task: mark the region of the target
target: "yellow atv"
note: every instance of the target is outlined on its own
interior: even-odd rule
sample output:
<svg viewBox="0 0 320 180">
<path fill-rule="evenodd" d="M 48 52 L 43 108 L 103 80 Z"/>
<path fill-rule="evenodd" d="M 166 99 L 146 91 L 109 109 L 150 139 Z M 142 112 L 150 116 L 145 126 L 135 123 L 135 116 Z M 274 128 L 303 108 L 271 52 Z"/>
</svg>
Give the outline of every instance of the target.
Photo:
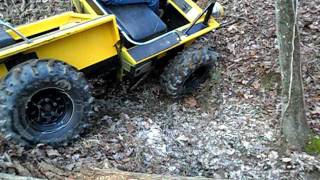
<svg viewBox="0 0 320 180">
<path fill-rule="evenodd" d="M 200 50 L 189 50 L 181 53 L 172 60 L 166 61 L 166 56 L 171 56 L 183 51 L 184 47 L 189 45 L 197 38 L 219 27 L 212 14 L 222 14 L 222 8 L 217 2 L 212 2 L 203 10 L 190 0 L 175 0 L 161 1 L 159 15 L 150 9 L 146 4 L 108 5 L 99 0 L 72 0 L 77 13 L 69 12 L 29 24 L 15 27 L 5 22 L 0 21 L 0 50 L 0 132 L 6 139 L 15 141 L 24 145 L 31 145 L 42 143 L 53 145 L 62 145 L 77 137 L 87 125 L 93 99 L 90 92 L 90 86 L 86 79 L 84 74 L 98 72 L 98 69 L 118 74 L 119 79 L 126 77 L 140 77 L 149 72 L 162 62 L 169 62 L 161 76 L 161 83 L 165 91 L 171 96 L 178 97 L 191 92 L 195 89 L 208 77 L 209 71 L 214 65 L 217 58 L 216 53 L 205 47 Z"/>
</svg>

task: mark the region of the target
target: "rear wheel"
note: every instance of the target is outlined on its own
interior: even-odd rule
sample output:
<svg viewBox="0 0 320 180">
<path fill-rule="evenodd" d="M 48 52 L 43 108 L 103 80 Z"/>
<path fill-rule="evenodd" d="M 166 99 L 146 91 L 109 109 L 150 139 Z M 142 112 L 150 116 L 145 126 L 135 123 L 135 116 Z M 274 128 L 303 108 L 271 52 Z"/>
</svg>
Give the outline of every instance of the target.
<svg viewBox="0 0 320 180">
<path fill-rule="evenodd" d="M 6 76 L 0 84 L 0 129 L 5 138 L 9 140 L 13 140 L 24 145 L 33 145 L 39 143 L 54 145 L 62 145 L 78 137 L 81 132 L 87 124 L 88 117 L 92 100 L 89 85 L 87 81 L 82 74 L 72 67 L 62 62 L 51 60 L 31 60 L 14 67 Z"/>
<path fill-rule="evenodd" d="M 207 48 L 198 49 L 190 47 L 186 49 L 178 55 L 177 54 L 176 58 L 169 63 L 161 76 L 161 84 L 165 92 L 169 95 L 176 98 L 192 93 L 195 90 L 203 83 L 207 80 L 210 75 L 210 73 L 215 66 L 217 62 L 218 57 L 217 53 Z"/>
</svg>

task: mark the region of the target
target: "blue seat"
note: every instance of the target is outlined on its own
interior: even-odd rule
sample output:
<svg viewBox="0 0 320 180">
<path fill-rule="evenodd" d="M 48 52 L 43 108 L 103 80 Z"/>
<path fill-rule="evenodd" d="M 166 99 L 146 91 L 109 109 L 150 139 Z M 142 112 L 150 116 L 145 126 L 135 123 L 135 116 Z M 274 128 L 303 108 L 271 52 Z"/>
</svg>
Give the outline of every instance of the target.
<svg viewBox="0 0 320 180">
<path fill-rule="evenodd" d="M 117 5 L 119 6 L 111 5 L 107 5 L 101 2 L 102 1 L 97 1 L 107 12 L 115 15 L 118 23 L 122 30 L 130 36 L 133 40 L 140 41 L 144 41 L 149 40 L 166 32 L 167 28 L 166 24 L 162 21 L 158 15 L 145 4 L 139 4 Z"/>
<path fill-rule="evenodd" d="M 11 45 L 15 43 L 15 41 L 5 30 L 0 27 L 0 48 L 1 48 Z"/>
</svg>

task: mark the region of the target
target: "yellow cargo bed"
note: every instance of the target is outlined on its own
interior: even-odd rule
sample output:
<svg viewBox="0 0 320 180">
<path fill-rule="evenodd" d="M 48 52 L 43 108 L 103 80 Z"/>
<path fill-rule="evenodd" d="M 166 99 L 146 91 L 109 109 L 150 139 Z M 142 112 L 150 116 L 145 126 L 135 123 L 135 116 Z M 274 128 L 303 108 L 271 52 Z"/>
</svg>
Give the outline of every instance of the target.
<svg viewBox="0 0 320 180">
<path fill-rule="evenodd" d="M 4 62 L 14 55 L 19 54 L 26 54 L 35 53 L 38 59 L 44 59 L 49 58 L 63 61 L 75 67 L 79 70 L 90 66 L 104 60 L 117 55 L 116 44 L 120 39 L 116 23 L 115 16 L 112 15 L 100 16 L 68 12 L 29 24 L 17 27 L 16 30 L 28 38 L 30 42 L 24 41 L 16 34 L 11 30 L 6 31 L 16 40 L 15 44 L 0 49 L 0 62 Z M 0 64 L 0 77 L 7 73 L 7 69 L 5 64 Z"/>
</svg>

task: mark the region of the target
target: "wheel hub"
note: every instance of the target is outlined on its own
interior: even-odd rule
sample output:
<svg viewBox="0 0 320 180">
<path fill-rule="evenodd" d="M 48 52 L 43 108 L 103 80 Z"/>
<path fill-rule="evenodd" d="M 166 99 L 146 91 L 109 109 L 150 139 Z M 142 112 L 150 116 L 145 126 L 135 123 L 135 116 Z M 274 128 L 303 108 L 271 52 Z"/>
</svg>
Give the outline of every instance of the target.
<svg viewBox="0 0 320 180">
<path fill-rule="evenodd" d="M 210 70 L 210 68 L 206 66 L 202 66 L 195 70 L 187 79 L 184 84 L 184 86 L 187 90 L 191 89 L 190 90 L 196 87 L 197 87 L 206 80 L 206 76 Z"/>
<path fill-rule="evenodd" d="M 28 125 L 35 130 L 42 131 L 53 130 L 66 125 L 71 117 L 73 112 L 73 103 L 70 97 L 66 93 L 59 89 L 53 88 L 46 88 L 48 89 L 41 90 L 31 96 L 30 100 L 27 104 L 26 113 L 26 117 Z"/>
</svg>

